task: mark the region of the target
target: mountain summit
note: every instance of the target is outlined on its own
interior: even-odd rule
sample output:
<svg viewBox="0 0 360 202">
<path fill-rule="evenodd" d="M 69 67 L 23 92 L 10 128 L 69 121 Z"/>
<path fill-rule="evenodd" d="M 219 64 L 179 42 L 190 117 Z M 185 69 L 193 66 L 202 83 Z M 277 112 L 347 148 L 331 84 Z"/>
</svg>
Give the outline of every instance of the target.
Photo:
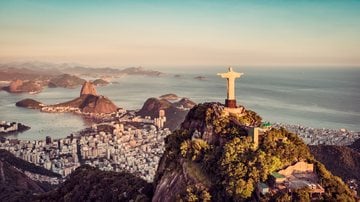
<svg viewBox="0 0 360 202">
<path fill-rule="evenodd" d="M 97 93 L 95 87 L 93 83 L 89 81 L 86 81 L 82 86 L 80 94 L 80 96 L 83 95 L 97 95 Z"/>
<path fill-rule="evenodd" d="M 261 117 L 252 111 L 244 109 L 241 113 L 232 113 L 223 105 L 219 103 L 204 103 L 196 106 L 190 110 L 180 129 L 167 137 L 166 142 L 166 150 L 160 161 L 154 184 L 155 188 L 153 201 L 177 201 L 181 199 L 187 201 L 266 201 L 278 199 L 285 201 L 334 200 L 341 201 L 354 201 L 353 194 L 340 178 L 334 176 L 320 163 L 311 155 L 308 148 L 298 136 L 283 129 L 275 129 L 268 127 L 261 127 Z"/>
</svg>

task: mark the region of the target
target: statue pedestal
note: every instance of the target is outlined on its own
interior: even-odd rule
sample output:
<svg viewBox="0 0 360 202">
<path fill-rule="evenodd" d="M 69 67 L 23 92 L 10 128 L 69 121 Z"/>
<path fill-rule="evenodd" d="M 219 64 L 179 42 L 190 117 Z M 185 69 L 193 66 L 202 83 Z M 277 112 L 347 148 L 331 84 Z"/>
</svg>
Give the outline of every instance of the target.
<svg viewBox="0 0 360 202">
<path fill-rule="evenodd" d="M 226 116 L 230 115 L 231 114 L 236 114 L 238 116 L 243 116 L 246 115 L 242 112 L 244 112 L 244 108 L 243 107 L 233 108 L 225 107 L 224 110 Z"/>
<path fill-rule="evenodd" d="M 232 100 L 226 99 L 225 102 L 225 107 L 232 108 L 237 108 L 236 101 L 237 100 Z"/>
</svg>

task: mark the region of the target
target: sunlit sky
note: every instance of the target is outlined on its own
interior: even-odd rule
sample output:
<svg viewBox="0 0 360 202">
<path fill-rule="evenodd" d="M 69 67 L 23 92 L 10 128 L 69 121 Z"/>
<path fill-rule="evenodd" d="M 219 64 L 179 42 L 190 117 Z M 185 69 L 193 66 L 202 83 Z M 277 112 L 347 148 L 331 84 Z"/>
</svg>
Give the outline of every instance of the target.
<svg viewBox="0 0 360 202">
<path fill-rule="evenodd" d="M 360 1 L 318 1 L 314 0 L 284 1 L 182 1 L 97 1 L 85 0 L 81 1 L 29 0 L 0 0 L 0 60 L 6 61 L 19 60 L 35 60 L 55 62 L 71 62 L 101 65 L 141 65 L 145 66 L 218 65 L 281 66 L 360 66 Z"/>
</svg>

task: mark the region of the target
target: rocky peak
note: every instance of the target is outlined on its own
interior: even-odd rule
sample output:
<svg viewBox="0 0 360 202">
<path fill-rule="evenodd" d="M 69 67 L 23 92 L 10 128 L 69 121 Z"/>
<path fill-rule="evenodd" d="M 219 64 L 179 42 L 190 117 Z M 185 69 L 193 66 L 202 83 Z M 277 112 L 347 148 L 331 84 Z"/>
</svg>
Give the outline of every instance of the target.
<svg viewBox="0 0 360 202">
<path fill-rule="evenodd" d="M 89 81 L 86 81 L 82 86 L 80 94 L 80 96 L 83 95 L 97 95 L 97 93 L 95 87 L 93 83 Z"/>
<path fill-rule="evenodd" d="M 177 102 L 176 102 L 173 104 L 177 107 L 181 107 L 190 109 L 196 105 L 196 103 L 192 101 L 188 98 L 184 98 L 186 97 L 183 98 Z"/>
<path fill-rule="evenodd" d="M 171 107 L 172 103 L 165 99 L 150 98 L 146 100 L 142 108 L 138 113 L 141 116 L 150 116 L 153 118 L 159 117 L 158 116 L 159 110 L 163 109 L 165 110 Z"/>
<path fill-rule="evenodd" d="M 165 110 L 165 115 L 166 113 L 167 120 L 165 123 L 165 127 L 170 129 L 171 130 L 178 128 L 180 124 L 181 124 L 189 110 L 191 108 L 196 104 L 187 98 L 183 98 L 178 102 L 171 102 L 167 99 L 170 97 L 174 98 L 174 94 L 168 94 L 160 97 L 166 97 L 164 98 L 150 98 L 146 100 L 142 108 L 137 113 L 137 115 L 144 116 L 142 117 L 149 116 L 153 118 L 157 118 L 159 113 L 159 110 Z"/>
</svg>

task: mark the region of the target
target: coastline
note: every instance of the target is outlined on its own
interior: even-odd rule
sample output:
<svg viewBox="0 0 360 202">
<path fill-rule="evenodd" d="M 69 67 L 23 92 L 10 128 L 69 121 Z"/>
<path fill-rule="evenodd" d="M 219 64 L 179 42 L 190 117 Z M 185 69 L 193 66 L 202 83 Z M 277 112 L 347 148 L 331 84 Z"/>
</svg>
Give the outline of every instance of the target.
<svg viewBox="0 0 360 202">
<path fill-rule="evenodd" d="M 345 128 L 336 129 L 322 128 L 315 128 L 301 125 L 297 124 L 296 125 L 292 124 L 280 123 L 272 123 L 272 126 L 276 128 L 280 128 L 282 127 L 292 132 L 297 134 L 307 145 L 332 145 L 345 146 L 350 145 L 358 139 L 360 138 L 360 131 L 356 132 L 357 131 L 348 130 Z"/>
</svg>

